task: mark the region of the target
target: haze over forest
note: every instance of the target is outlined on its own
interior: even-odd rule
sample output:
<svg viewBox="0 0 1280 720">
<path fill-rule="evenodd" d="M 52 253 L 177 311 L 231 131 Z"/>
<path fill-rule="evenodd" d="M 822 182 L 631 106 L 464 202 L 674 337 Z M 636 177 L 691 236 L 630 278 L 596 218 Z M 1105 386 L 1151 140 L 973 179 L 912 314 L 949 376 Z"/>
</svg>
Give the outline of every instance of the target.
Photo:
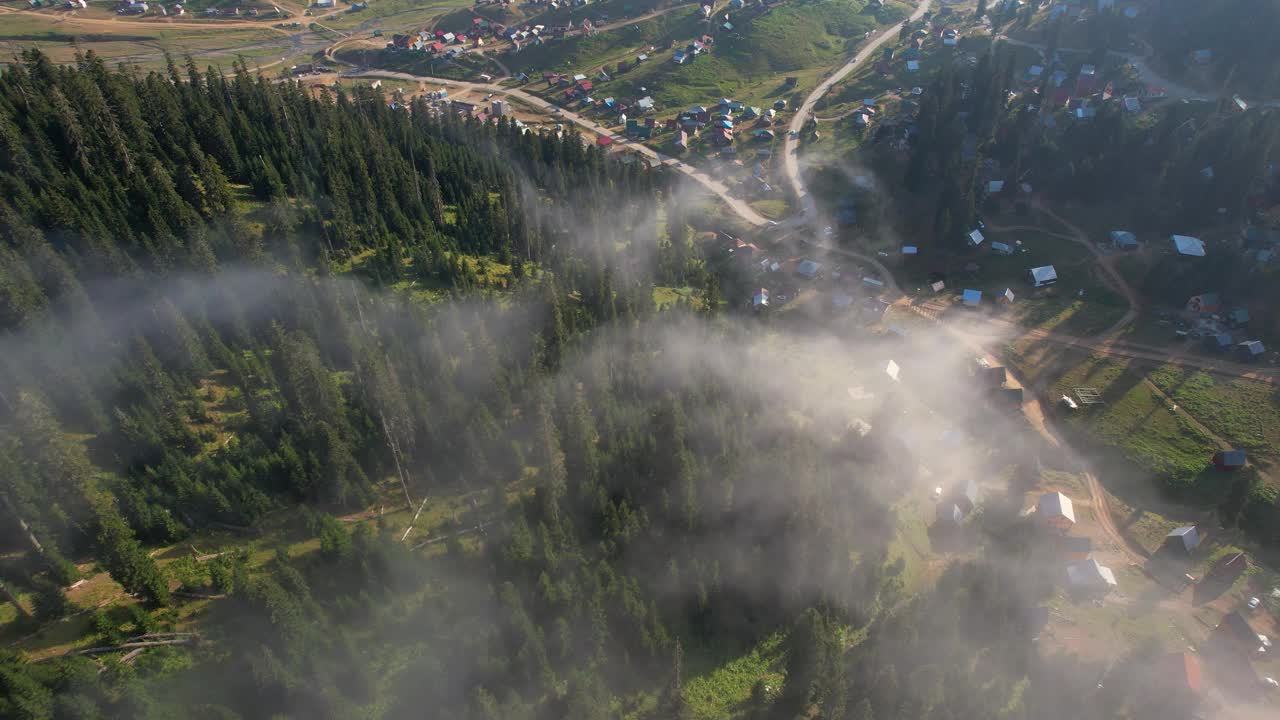
<svg viewBox="0 0 1280 720">
<path fill-rule="evenodd" d="M 405 42 L 381 37 L 392 11 L 373 6 L 368 27 L 308 8 L 341 30 L 275 26 L 281 35 L 340 37 L 315 60 L 348 65 L 346 78 L 177 56 L 118 66 L 91 44 L 66 58 L 39 37 L 0 71 L 0 717 L 25 720 L 331 718 L 478 720 L 1158 720 L 1272 717 L 1280 535 L 1280 441 L 1271 260 L 1280 225 L 1273 71 L 1245 11 L 1229 1 L 1193 8 L 1157 3 L 866 4 L 858 0 L 643 5 L 563 36 L 525 51 L 489 21 L 561 23 L 560 6 L 459 7 L 430 17 L 439 29 L 484 23 L 500 78 L 479 49 L 425 76 Z M 774 32 L 823 38 L 796 58 L 767 47 L 716 107 L 602 110 L 579 79 L 511 77 L 563 51 L 626 104 L 718 92 L 687 74 L 734 66 L 747 41 Z M 103 20 L 85 4 L 64 7 L 66 23 L 161 23 L 130 4 Z M 660 47 L 662 71 L 634 60 L 631 81 L 605 48 Z M 1207 100 L 1155 94 L 1145 69 L 1206 90 Z M 691 27 L 710 40 L 690 69 L 673 61 Z M 374 47 L 386 84 L 338 50 Z M 1 2 L 0 25 L 40 11 Z M 453 102 L 421 88 L 456 81 Z M 902 52 L 930 66 L 910 78 Z M 1224 52 L 1223 33 L 1246 38 Z"/>
</svg>

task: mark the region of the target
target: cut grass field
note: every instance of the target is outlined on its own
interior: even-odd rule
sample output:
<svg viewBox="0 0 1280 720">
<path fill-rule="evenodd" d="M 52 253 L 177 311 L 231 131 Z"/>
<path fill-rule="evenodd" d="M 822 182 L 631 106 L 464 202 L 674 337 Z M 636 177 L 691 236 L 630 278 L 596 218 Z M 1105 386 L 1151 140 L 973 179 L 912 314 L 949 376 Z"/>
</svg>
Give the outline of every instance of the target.
<svg viewBox="0 0 1280 720">
<path fill-rule="evenodd" d="M 1149 377 L 1158 387 L 1215 434 L 1235 445 L 1252 453 L 1274 458 L 1280 455 L 1280 396 L 1274 385 L 1242 378 L 1225 377 L 1178 366 L 1166 365 L 1151 372 Z"/>
<path fill-rule="evenodd" d="M 46 53 L 55 63 L 72 62 L 77 51 L 84 52 L 91 49 L 105 60 L 135 62 L 147 66 L 163 66 L 163 53 L 168 52 L 177 59 L 189 53 L 201 63 L 221 63 L 228 66 L 235 57 L 267 57 L 288 53 L 290 46 L 289 38 L 265 25 L 261 28 L 223 27 L 210 23 L 208 28 L 172 27 L 161 22 L 123 26 L 104 20 L 93 25 L 61 23 L 26 12 L 0 15 L 0 53 L 12 57 L 25 50 L 34 48 Z"/>
<path fill-rule="evenodd" d="M 1113 450 L 1136 467 L 1158 476 L 1185 479 L 1193 478 L 1204 471 L 1215 448 L 1214 442 L 1186 419 L 1185 413 L 1173 410 L 1145 380 L 1145 371 L 1119 363 L 1099 354 L 1093 354 L 1069 370 L 1052 385 L 1052 397 L 1071 393 L 1075 387 L 1094 387 L 1101 393 L 1104 404 L 1063 416 L 1065 425 L 1101 447 Z"/>
</svg>

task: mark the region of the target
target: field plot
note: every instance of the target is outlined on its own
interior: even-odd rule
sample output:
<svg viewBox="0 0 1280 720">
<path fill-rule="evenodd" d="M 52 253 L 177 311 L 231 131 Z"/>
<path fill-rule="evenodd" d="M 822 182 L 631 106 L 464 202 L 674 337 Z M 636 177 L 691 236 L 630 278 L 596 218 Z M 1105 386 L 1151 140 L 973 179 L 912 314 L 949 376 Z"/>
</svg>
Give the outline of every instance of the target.
<svg viewBox="0 0 1280 720">
<path fill-rule="evenodd" d="M 191 21 L 183 22 L 169 21 L 163 18 L 127 21 L 94 9 L 81 16 L 66 14 L 0 11 L 0 52 L 11 57 L 28 49 L 39 49 L 57 63 L 72 62 L 76 53 L 90 50 L 109 62 L 126 62 L 155 67 L 163 66 L 165 52 L 180 60 L 185 55 L 194 56 L 199 64 L 217 64 L 228 66 L 239 56 L 249 60 L 279 57 L 289 53 L 294 45 L 286 32 L 273 28 L 267 23 L 227 23 Z"/>
</svg>

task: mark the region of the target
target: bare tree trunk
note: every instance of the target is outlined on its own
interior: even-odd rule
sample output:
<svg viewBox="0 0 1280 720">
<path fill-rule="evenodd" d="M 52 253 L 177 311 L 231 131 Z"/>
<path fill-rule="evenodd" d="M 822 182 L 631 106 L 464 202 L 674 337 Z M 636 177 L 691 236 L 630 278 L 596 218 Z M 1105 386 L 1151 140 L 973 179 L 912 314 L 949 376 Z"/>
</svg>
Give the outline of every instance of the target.
<svg viewBox="0 0 1280 720">
<path fill-rule="evenodd" d="M 123 650 L 158 646 L 195 644 L 198 640 L 198 636 L 190 635 L 185 637 L 177 637 L 169 639 L 137 642 L 129 642 L 114 646 L 105 646 L 78 650 L 71 653 L 73 655 L 90 655 L 103 654 Z"/>
<path fill-rule="evenodd" d="M 19 514 L 9 499 L 7 495 L 0 494 L 0 498 L 9 512 L 18 522 L 31 546 L 35 549 L 37 553 L 43 555 L 44 551 L 43 547 L 25 520 Z"/>
<path fill-rule="evenodd" d="M 425 496 L 422 502 L 402 536 L 401 541 L 405 541 L 412 530 L 414 525 L 418 519 L 427 502 L 428 498 Z"/>
<path fill-rule="evenodd" d="M 2 579 L 0 579 L 0 593 L 13 604 L 20 614 L 29 619 L 31 615 L 26 609 L 19 601 L 19 600 L 8 588 Z"/>
</svg>

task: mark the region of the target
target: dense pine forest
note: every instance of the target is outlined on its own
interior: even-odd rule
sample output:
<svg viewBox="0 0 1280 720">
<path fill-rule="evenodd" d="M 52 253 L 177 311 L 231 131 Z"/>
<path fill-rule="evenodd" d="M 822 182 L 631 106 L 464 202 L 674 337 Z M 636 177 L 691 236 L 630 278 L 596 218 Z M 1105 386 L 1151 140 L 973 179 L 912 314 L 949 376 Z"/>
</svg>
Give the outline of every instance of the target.
<svg viewBox="0 0 1280 720">
<path fill-rule="evenodd" d="M 1094 669 L 1037 657 L 1024 615 L 1049 588 L 1015 542 L 995 550 L 1008 564 L 973 559 L 939 570 L 935 590 L 909 593 L 896 533 L 898 502 L 919 482 L 913 457 L 945 476 L 989 461 L 922 443 L 935 404 L 969 427 L 1003 437 L 1014 462 L 1029 462 L 1008 424 L 987 418 L 953 381 L 941 348 L 918 356 L 934 365 L 916 393 L 881 393 L 864 409 L 872 434 L 849 427 L 843 385 L 884 384 L 882 353 L 847 341 L 764 340 L 765 329 L 722 316 L 717 272 L 692 242 L 694 211 L 668 179 L 607 158 L 577 138 L 438 116 L 367 89 L 332 93 L 250 75 L 171 66 L 167 74 L 108 69 L 90 54 L 75 67 L 57 67 L 33 53 L 0 75 L 0 522 L 5 593 L 35 593 L 34 617 L 15 620 L 28 630 L 89 615 L 87 648 L 195 631 L 190 643 L 31 660 L 10 648 L 0 649 L 0 716 L 18 718 L 674 718 L 695 716 L 683 686 L 715 663 L 782 636 L 780 680 L 757 679 L 731 713 L 750 718 L 993 718 L 1110 717 L 1127 702 L 1097 697 Z M 379 518 L 382 507 L 411 510 L 463 496 L 469 523 L 425 546 Z M 74 608 L 64 591 L 92 566 L 106 571 L 129 595 L 107 608 Z M 242 535 L 255 551 L 229 544 L 208 559 L 156 552 L 195 543 L 213 530 Z M 654 284 L 694 286 L 699 301 L 656 312 Z M 804 385 L 819 370 L 839 377 L 839 390 Z M 271 538 L 274 532 L 312 540 L 312 552 Z"/>
</svg>

